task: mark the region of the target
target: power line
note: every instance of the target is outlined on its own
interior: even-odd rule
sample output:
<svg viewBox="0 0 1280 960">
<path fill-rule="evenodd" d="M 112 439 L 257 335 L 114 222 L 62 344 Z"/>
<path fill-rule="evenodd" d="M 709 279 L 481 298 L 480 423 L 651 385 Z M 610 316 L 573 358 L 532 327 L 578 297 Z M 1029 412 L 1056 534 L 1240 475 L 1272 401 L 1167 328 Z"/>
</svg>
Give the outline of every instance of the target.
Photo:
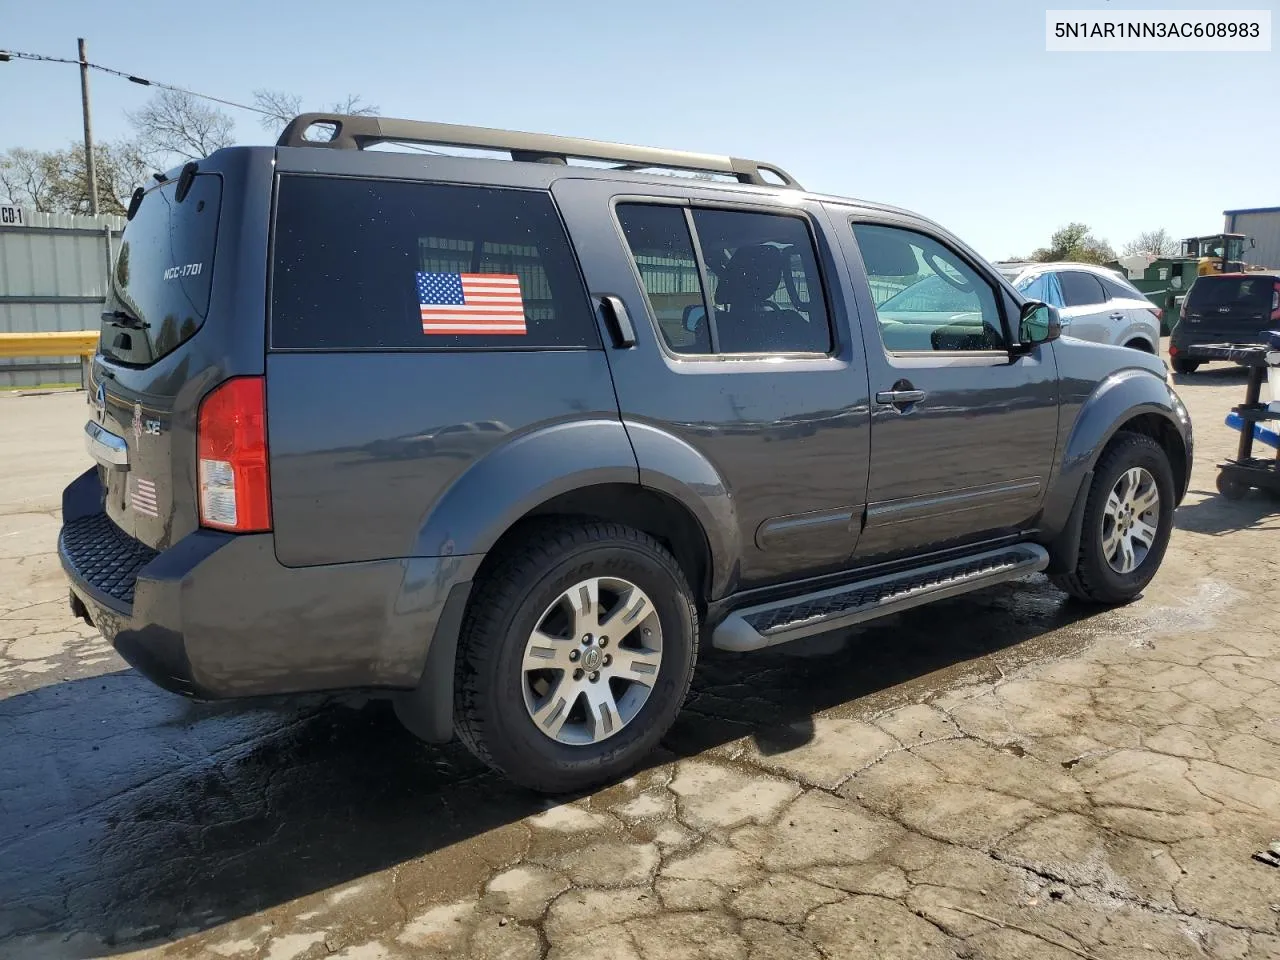
<svg viewBox="0 0 1280 960">
<path fill-rule="evenodd" d="M 119 70 L 95 63 L 85 63 L 88 68 L 96 70 L 125 79 L 136 84 L 168 90 L 266 116 L 280 119 L 277 114 L 261 108 L 198 92 L 174 85 L 148 79 Z M 81 65 L 81 61 L 67 58 L 49 56 L 18 51 L 0 50 L 0 61 L 15 59 Z"/>
</svg>

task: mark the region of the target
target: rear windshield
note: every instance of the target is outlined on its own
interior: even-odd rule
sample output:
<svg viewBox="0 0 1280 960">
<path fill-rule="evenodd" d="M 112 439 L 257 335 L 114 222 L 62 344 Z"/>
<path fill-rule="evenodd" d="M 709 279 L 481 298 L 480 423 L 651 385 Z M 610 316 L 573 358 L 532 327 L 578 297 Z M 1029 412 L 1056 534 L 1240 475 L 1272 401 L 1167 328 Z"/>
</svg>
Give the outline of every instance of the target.
<svg viewBox="0 0 1280 960">
<path fill-rule="evenodd" d="M 1254 277 L 1199 278 L 1193 285 L 1187 296 L 1187 309 L 1203 310 L 1225 307 L 1243 310 L 1262 311 L 1269 309 L 1276 278 L 1270 274 Z"/>
<path fill-rule="evenodd" d="M 223 181 L 217 174 L 198 174 L 181 203 L 176 200 L 177 181 L 172 180 L 151 189 L 126 227 L 112 275 L 111 293 L 103 316 L 100 349 L 103 354 L 126 364 L 145 365 L 155 362 L 192 337 L 205 321 L 209 305 Z"/>
</svg>

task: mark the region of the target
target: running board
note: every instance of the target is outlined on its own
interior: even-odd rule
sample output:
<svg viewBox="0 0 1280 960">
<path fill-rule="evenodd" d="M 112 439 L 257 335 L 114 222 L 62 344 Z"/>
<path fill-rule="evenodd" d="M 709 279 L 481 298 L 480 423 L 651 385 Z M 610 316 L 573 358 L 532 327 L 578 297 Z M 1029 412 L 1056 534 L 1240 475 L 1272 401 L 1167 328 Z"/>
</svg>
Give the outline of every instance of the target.
<svg viewBox="0 0 1280 960">
<path fill-rule="evenodd" d="M 713 630 L 712 645 L 718 649 L 740 652 L 756 650 L 893 614 L 922 604 L 1020 578 L 1047 568 L 1050 556 L 1043 547 L 1033 544 L 1020 544 L 975 555 L 869 579 L 797 597 L 736 610 Z"/>
</svg>

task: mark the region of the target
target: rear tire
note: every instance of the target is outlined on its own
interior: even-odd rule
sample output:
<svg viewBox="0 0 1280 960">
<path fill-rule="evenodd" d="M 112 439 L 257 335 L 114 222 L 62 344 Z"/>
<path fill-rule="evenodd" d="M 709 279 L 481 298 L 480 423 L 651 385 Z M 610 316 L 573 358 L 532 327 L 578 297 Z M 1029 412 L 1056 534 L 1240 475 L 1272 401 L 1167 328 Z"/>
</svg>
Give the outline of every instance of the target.
<svg viewBox="0 0 1280 960">
<path fill-rule="evenodd" d="M 1125 347 L 1149 354 L 1153 354 L 1155 352 L 1146 340 L 1136 338 L 1124 344 Z"/>
<path fill-rule="evenodd" d="M 691 682 L 697 650 L 698 620 L 692 592 L 680 567 L 660 542 L 640 531 L 615 523 L 585 522 L 553 526 L 535 532 L 506 553 L 477 587 L 464 619 L 456 664 L 454 724 L 461 739 L 479 759 L 518 784 L 545 793 L 575 792 L 622 776 L 652 750 L 675 721 Z"/>
<path fill-rule="evenodd" d="M 1188 360 L 1184 359 L 1174 358 L 1171 363 L 1174 372 L 1183 375 L 1189 375 L 1195 373 L 1200 365 L 1200 361 Z"/>
<path fill-rule="evenodd" d="M 1075 598 L 1090 603 L 1115 605 L 1127 603 L 1138 597 L 1156 573 L 1163 558 L 1173 526 L 1175 495 L 1173 473 L 1166 452 L 1154 439 L 1142 434 L 1123 432 L 1115 437 L 1097 464 L 1084 511 L 1079 550 L 1074 571 L 1051 578 L 1055 584 Z"/>
</svg>

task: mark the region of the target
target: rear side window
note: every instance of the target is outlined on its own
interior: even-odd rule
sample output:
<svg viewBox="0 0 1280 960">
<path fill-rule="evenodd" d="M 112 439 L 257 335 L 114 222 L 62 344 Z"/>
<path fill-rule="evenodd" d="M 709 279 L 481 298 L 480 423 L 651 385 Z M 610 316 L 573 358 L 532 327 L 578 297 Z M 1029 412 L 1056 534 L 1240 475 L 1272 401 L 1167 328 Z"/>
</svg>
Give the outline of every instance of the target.
<svg viewBox="0 0 1280 960">
<path fill-rule="evenodd" d="M 1098 278 L 1091 274 L 1080 271 L 1064 271 L 1059 274 L 1059 280 L 1065 306 L 1070 307 L 1092 305 L 1105 303 L 1108 298 Z"/>
<path fill-rule="evenodd" d="M 279 348 L 363 349 L 508 349 L 600 347 L 593 314 L 563 227 L 549 196 L 541 192 L 390 181 L 295 176 L 281 178 L 277 202 L 272 283 L 272 346 Z"/>
<path fill-rule="evenodd" d="M 623 204 L 618 206 L 618 217 L 662 335 L 671 351 L 688 354 L 828 353 L 831 348 L 831 332 L 814 246 L 806 221 L 799 216 L 703 208 L 689 210 L 673 206 Z"/>
<path fill-rule="evenodd" d="M 1108 298 L 1145 300 L 1146 298 L 1135 288 L 1120 280 L 1106 277 L 1098 277 Z"/>
<path fill-rule="evenodd" d="M 204 323 L 209 307 L 223 180 L 216 174 L 197 174 L 181 203 L 176 201 L 176 180 L 153 187 L 144 197 L 133 219 L 127 223 L 111 276 L 111 294 L 103 314 L 100 351 L 106 356 L 127 364 L 149 365 L 177 348 L 195 334 Z"/>
</svg>

